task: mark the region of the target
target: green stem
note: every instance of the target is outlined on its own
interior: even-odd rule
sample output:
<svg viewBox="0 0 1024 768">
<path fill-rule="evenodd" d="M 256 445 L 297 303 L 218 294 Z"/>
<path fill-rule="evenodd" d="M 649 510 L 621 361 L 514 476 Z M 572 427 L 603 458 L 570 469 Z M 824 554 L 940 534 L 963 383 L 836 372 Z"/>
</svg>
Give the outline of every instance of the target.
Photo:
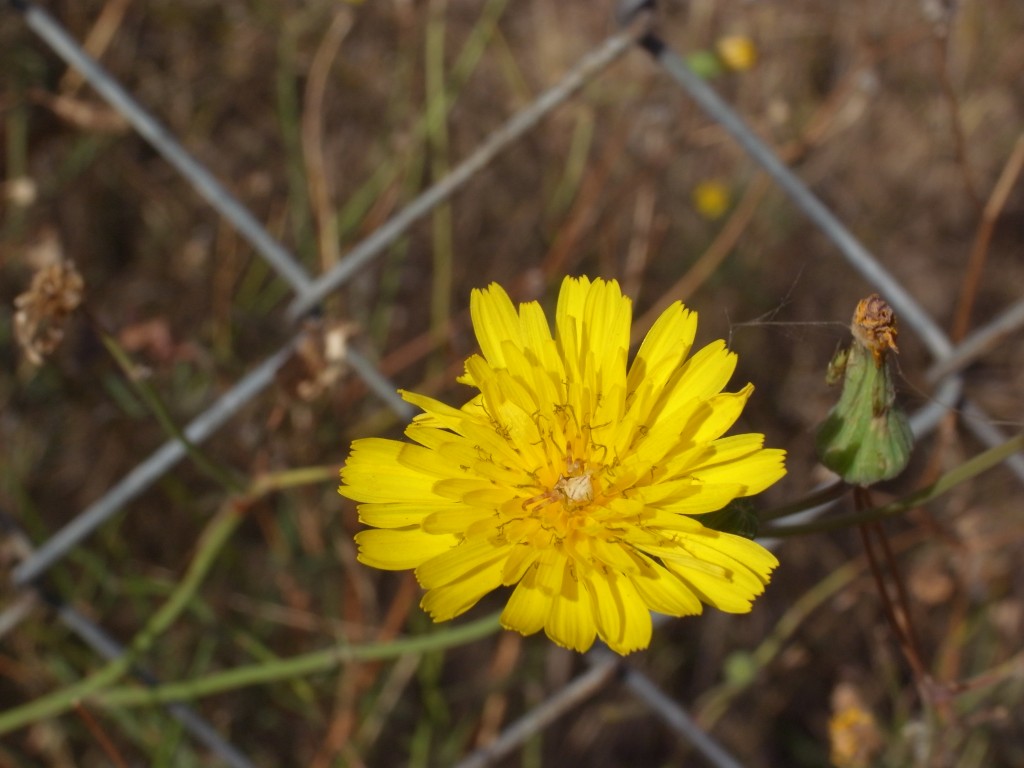
<svg viewBox="0 0 1024 768">
<path fill-rule="evenodd" d="M 433 0 L 429 6 L 425 46 L 425 81 L 427 96 L 426 112 L 428 116 L 426 132 L 430 154 L 431 177 L 435 183 L 448 173 L 449 141 L 446 117 L 448 113 L 444 66 L 444 46 L 446 27 L 447 0 Z M 435 207 L 432 217 L 433 272 L 431 294 L 431 328 L 433 338 L 439 342 L 447 338 L 447 324 L 451 314 L 453 271 L 452 205 L 447 202 Z"/>
<path fill-rule="evenodd" d="M 768 510 L 758 516 L 761 522 L 766 522 L 796 514 L 839 499 L 849 490 L 850 486 L 841 480 L 811 493 L 798 501 Z"/>
<path fill-rule="evenodd" d="M 478 640 L 495 632 L 500 626 L 497 613 L 476 621 L 422 636 L 406 638 L 387 643 L 373 643 L 362 645 L 340 645 L 287 659 L 274 660 L 236 668 L 197 679 L 161 685 L 153 688 L 121 687 L 98 693 L 92 700 L 109 707 L 126 707 L 195 699 L 244 687 L 272 682 L 315 673 L 329 671 L 346 662 L 382 660 L 447 649 Z"/>
<path fill-rule="evenodd" d="M 82 700 L 109 686 L 126 674 L 135 662 L 174 621 L 186 607 L 207 574 L 215 558 L 239 523 L 242 517 L 236 505 L 229 502 L 209 523 L 198 543 L 198 550 L 183 579 L 165 603 L 151 618 L 134 639 L 125 653 L 76 684 L 69 686 L 22 706 L 0 713 L 0 735 L 24 725 L 68 711 Z"/>
<path fill-rule="evenodd" d="M 788 641 L 814 612 L 854 580 L 864 570 L 861 562 L 851 562 L 842 566 L 806 592 L 793 603 L 777 623 L 771 632 L 751 654 L 752 667 L 760 672 L 782 653 Z M 726 682 L 709 691 L 702 696 L 696 707 L 697 718 L 703 728 L 709 731 L 725 713 L 732 702 L 757 681 L 757 675 L 753 674 L 741 681 Z"/>
<path fill-rule="evenodd" d="M 97 322 L 95 326 L 103 344 L 122 372 L 128 383 L 145 403 L 166 434 L 182 443 L 188 455 L 199 468 L 230 492 L 240 493 L 244 487 L 226 470 L 210 459 L 189 440 L 182 429 L 175 423 L 163 403 L 151 387 L 134 374 L 136 366 L 132 362 L 127 354 L 112 336 L 101 329 Z"/>
<path fill-rule="evenodd" d="M 309 485 L 338 480 L 340 466 L 336 465 L 328 466 L 312 466 L 278 471 L 257 477 L 254 481 L 250 495 L 261 496 L 265 494 L 299 486 Z"/>
<path fill-rule="evenodd" d="M 936 482 L 889 504 L 834 518 L 820 520 L 805 524 L 782 526 L 769 526 L 759 534 L 764 537 L 781 537 L 823 532 L 881 520 L 899 515 L 933 500 L 958 485 L 998 465 L 1007 458 L 1024 449 L 1024 432 L 982 453 L 940 477 Z"/>
</svg>

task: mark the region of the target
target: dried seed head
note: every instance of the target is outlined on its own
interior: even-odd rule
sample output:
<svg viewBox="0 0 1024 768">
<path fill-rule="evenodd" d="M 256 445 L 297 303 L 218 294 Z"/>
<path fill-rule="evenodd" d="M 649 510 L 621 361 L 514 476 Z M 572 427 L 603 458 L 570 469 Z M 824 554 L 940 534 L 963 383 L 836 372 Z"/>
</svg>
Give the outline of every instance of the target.
<svg viewBox="0 0 1024 768">
<path fill-rule="evenodd" d="M 880 366 L 887 351 L 899 352 L 895 341 L 898 334 L 894 310 L 876 292 L 859 301 L 854 313 L 851 328 L 854 338 L 871 351 L 876 366 Z"/>
<path fill-rule="evenodd" d="M 55 350 L 63 338 L 65 325 L 68 317 L 79 305 L 83 299 L 84 280 L 71 261 L 64 261 L 42 267 L 34 276 L 29 290 L 17 296 L 14 303 L 16 310 L 14 321 L 16 339 L 32 365 L 41 365 L 45 357 Z"/>
<path fill-rule="evenodd" d="M 279 372 L 276 378 L 283 391 L 290 398 L 311 402 L 319 398 L 335 386 L 348 369 L 347 359 L 348 341 L 357 330 L 354 324 L 342 321 L 327 322 L 309 319 L 305 324 L 304 333 L 292 356 Z"/>
</svg>

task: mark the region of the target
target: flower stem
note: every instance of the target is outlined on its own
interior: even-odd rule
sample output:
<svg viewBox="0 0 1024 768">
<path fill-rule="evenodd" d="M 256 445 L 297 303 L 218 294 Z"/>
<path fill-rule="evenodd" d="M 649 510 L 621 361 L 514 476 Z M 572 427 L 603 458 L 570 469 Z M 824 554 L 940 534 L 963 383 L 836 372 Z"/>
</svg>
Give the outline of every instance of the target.
<svg viewBox="0 0 1024 768">
<path fill-rule="evenodd" d="M 209 572 L 215 560 L 253 502 L 270 492 L 281 488 L 320 482 L 336 474 L 336 467 L 309 467 L 268 474 L 256 480 L 247 494 L 229 499 L 209 522 L 198 540 L 196 552 L 183 578 L 165 602 L 133 639 L 126 652 L 82 680 L 24 705 L 0 713 L 0 735 L 36 721 L 63 713 L 115 683 L 130 671 L 136 662 L 173 623 L 191 601 Z"/>
<path fill-rule="evenodd" d="M 241 667 L 191 680 L 161 685 L 149 689 L 130 686 L 114 688 L 99 693 L 92 698 L 96 703 L 112 707 L 126 707 L 194 699 L 248 686 L 278 681 L 331 670 L 347 662 L 390 659 L 410 654 L 418 654 L 450 648 L 471 642 L 490 635 L 501 627 L 496 613 L 473 622 L 449 628 L 426 635 L 406 638 L 385 643 L 371 643 L 360 645 L 341 644 L 287 659 L 276 659 Z"/>
<path fill-rule="evenodd" d="M 207 574 L 215 558 L 243 517 L 238 501 L 227 503 L 208 525 L 198 543 L 198 550 L 183 579 L 165 603 L 151 618 L 133 640 L 127 651 L 78 683 L 66 687 L 22 706 L 0 713 L 0 735 L 30 723 L 66 712 L 83 700 L 117 681 L 129 671 L 137 659 L 151 647 L 158 636 L 169 627 L 185 608 Z"/>
<path fill-rule="evenodd" d="M 978 455 L 945 474 L 933 483 L 900 499 L 882 506 L 858 511 L 852 514 L 796 525 L 771 525 L 759 533 L 764 537 L 781 537 L 823 532 L 845 528 L 864 523 L 881 520 L 899 515 L 937 498 L 958 485 L 996 466 L 1010 456 L 1024 449 L 1024 432 Z"/>
<path fill-rule="evenodd" d="M 851 487 L 840 479 L 833 483 L 812 492 L 803 498 L 788 504 L 768 510 L 758 515 L 760 521 L 766 522 L 790 516 L 822 505 L 837 500 L 846 494 Z"/>
<path fill-rule="evenodd" d="M 174 421 L 161 399 L 150 385 L 134 373 L 136 367 L 125 350 L 120 346 L 112 334 L 106 332 L 95 318 L 90 318 L 103 345 L 120 369 L 126 381 L 147 406 L 161 427 L 169 437 L 179 440 L 198 468 L 230 492 L 239 494 L 243 489 L 243 485 L 230 470 L 219 465 L 198 448 Z"/>
</svg>

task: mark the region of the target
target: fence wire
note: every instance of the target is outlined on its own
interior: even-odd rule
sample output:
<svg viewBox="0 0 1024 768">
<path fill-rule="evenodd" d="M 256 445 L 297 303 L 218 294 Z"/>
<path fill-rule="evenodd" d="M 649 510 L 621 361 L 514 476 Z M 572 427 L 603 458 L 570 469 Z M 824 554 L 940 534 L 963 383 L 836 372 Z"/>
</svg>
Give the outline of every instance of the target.
<svg viewBox="0 0 1024 768">
<path fill-rule="evenodd" d="M 889 300 L 904 323 L 919 336 L 935 358 L 928 380 L 941 384 L 933 402 L 915 416 L 915 432 L 931 430 L 956 402 L 963 384 L 955 373 L 1024 322 L 1024 302 L 1013 307 L 955 347 L 924 309 L 730 107 L 650 29 L 649 3 L 624 2 L 621 13 L 624 28 L 590 51 L 561 81 L 511 118 L 462 163 L 353 248 L 332 268 L 315 278 L 175 138 L 89 56 L 55 19 L 34 3 L 12 0 L 10 7 L 19 12 L 26 26 L 75 69 L 223 216 L 295 293 L 285 313 L 293 321 L 304 315 L 393 244 L 410 226 L 449 198 L 493 160 L 636 44 L 717 123 L 721 124 L 832 243 L 854 269 Z M 737 768 L 740 764 L 643 673 L 605 651 L 588 654 L 589 669 L 503 731 L 494 742 L 466 757 L 458 766 L 468 768 L 492 764 L 610 685 L 621 683 L 709 763 L 720 768 Z M 184 443 L 171 439 L 36 549 L 26 542 L 24 560 L 11 572 L 11 583 L 22 590 L 19 598 L 0 615 L 0 635 L 14 629 L 39 603 L 36 584 L 44 573 L 187 455 Z M 241 379 L 183 431 L 188 440 L 198 445 L 269 385 L 292 351 L 300 330 L 294 338 Z M 194 737 L 230 766 L 251 766 L 241 749 L 223 739 L 216 730 L 186 705 L 170 704 L 165 707 Z M 105 660 L 120 657 L 125 649 L 104 631 L 58 599 L 52 603 L 59 619 Z M 352 351 L 348 360 L 357 376 L 400 417 L 408 418 L 411 408 L 395 395 L 395 387 L 368 359 Z M 965 402 L 966 423 L 986 445 L 1004 440 L 977 404 Z M 1024 462 L 1018 455 L 1008 462 L 1024 483 Z"/>
<path fill-rule="evenodd" d="M 0 640 L 11 631 L 34 610 L 42 605 L 53 611 L 60 623 L 74 634 L 102 659 L 109 661 L 123 657 L 127 650 L 106 631 L 53 593 L 33 584 L 22 590 L 17 600 L 0 614 Z M 222 737 L 218 731 L 191 707 L 182 703 L 170 703 L 163 708 L 199 743 L 207 748 L 231 768 L 255 768 L 253 763 L 236 747 Z M 0 529 L 8 541 L 24 555 L 31 555 L 32 546 L 28 536 L 21 530 L 13 516 L 0 509 Z M 137 681 L 149 687 L 159 684 L 159 678 L 136 665 L 131 671 Z"/>
</svg>

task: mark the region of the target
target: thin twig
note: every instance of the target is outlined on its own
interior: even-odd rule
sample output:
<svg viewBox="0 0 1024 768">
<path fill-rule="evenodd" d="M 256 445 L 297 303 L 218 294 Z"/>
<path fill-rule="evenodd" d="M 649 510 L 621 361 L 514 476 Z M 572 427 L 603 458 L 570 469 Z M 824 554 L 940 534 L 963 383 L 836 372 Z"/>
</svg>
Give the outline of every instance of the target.
<svg viewBox="0 0 1024 768">
<path fill-rule="evenodd" d="M 331 192 L 327 172 L 328 166 L 324 149 L 324 100 L 328 82 L 328 75 L 342 43 L 352 27 L 353 15 L 350 8 L 340 6 L 335 11 L 330 23 L 317 49 L 310 67 L 303 100 L 304 104 L 301 122 L 302 148 L 310 198 L 317 225 L 321 269 L 326 269 L 334 265 L 340 258 L 338 221 L 331 198 Z"/>
<path fill-rule="evenodd" d="M 770 525 L 762 534 L 767 537 L 802 535 L 840 529 L 897 516 L 939 497 L 954 487 L 1004 462 L 1007 458 L 1024 450 L 1024 433 L 1020 433 L 1001 444 L 978 455 L 949 471 L 933 483 L 902 498 L 879 507 L 867 509 L 847 515 L 794 525 Z"/>
<path fill-rule="evenodd" d="M 83 50 L 97 60 L 101 59 L 120 27 L 131 0 L 108 0 L 86 36 L 82 46 Z M 81 72 L 70 66 L 59 82 L 58 89 L 62 95 L 71 96 L 80 88 L 84 81 Z"/>
<path fill-rule="evenodd" d="M 539 96 L 530 106 L 518 112 L 446 176 L 412 201 L 395 216 L 350 250 L 336 266 L 320 276 L 290 304 L 287 315 L 295 320 L 308 311 L 331 292 L 350 279 L 366 264 L 393 243 L 413 224 L 462 187 L 502 151 L 510 146 L 551 111 L 575 94 L 587 83 L 630 49 L 644 27 L 635 24 L 630 29 L 617 33 L 582 58 L 559 83 Z"/>
<path fill-rule="evenodd" d="M 867 250 L 838 219 L 779 158 L 714 91 L 706 82 L 692 71 L 681 57 L 654 34 L 649 32 L 641 38 L 640 44 L 710 117 L 720 124 L 768 173 L 797 206 L 831 241 L 862 276 L 881 291 L 905 324 L 914 329 L 931 352 L 939 358 L 948 355 L 952 347 L 942 330 L 913 297 Z"/>
<path fill-rule="evenodd" d="M 912 622 L 907 595 L 884 530 L 879 521 L 871 521 L 858 526 L 870 570 L 874 579 L 883 610 L 902 650 L 921 688 L 928 674 Z M 854 491 L 855 508 L 859 512 L 873 507 L 870 489 L 858 486 Z M 885 561 L 884 569 L 872 541 L 872 536 L 879 541 Z M 891 597 L 886 582 L 885 569 L 896 590 L 896 601 Z"/>
<path fill-rule="evenodd" d="M 119 482 L 36 549 L 33 555 L 18 565 L 11 573 L 11 581 L 16 585 L 24 585 L 39 577 L 126 504 L 141 494 L 171 467 L 188 454 L 182 441 L 172 440 L 165 443 L 145 460 L 139 464 Z M 185 436 L 192 444 L 200 444 L 256 395 L 274 381 L 274 374 L 290 356 L 294 342 L 290 342 L 248 374 L 184 429 Z"/>
<path fill-rule="evenodd" d="M 89 731 L 96 740 L 106 757 L 115 768 L 127 768 L 128 765 L 112 740 L 86 706 L 80 703 L 75 706 L 76 713 L 85 724 Z"/>
<path fill-rule="evenodd" d="M 305 271 L 288 250 L 275 240 L 245 207 L 201 164 L 188 153 L 166 128 L 141 107 L 47 12 L 27 0 L 22 0 L 14 6 L 22 11 L 26 24 L 67 63 L 78 70 L 92 87 L 130 122 L 137 132 L 151 144 L 193 187 L 210 205 L 233 224 L 261 254 L 282 279 L 300 294 L 309 289 L 311 282 Z"/>
<path fill-rule="evenodd" d="M 1024 166 L 1024 134 L 1017 139 L 1013 150 L 982 212 L 982 216 L 967 263 L 951 332 L 951 338 L 955 341 L 960 341 L 965 335 L 970 324 L 970 317 L 982 275 L 996 221 L 1004 208 L 1006 201 Z"/>
</svg>

